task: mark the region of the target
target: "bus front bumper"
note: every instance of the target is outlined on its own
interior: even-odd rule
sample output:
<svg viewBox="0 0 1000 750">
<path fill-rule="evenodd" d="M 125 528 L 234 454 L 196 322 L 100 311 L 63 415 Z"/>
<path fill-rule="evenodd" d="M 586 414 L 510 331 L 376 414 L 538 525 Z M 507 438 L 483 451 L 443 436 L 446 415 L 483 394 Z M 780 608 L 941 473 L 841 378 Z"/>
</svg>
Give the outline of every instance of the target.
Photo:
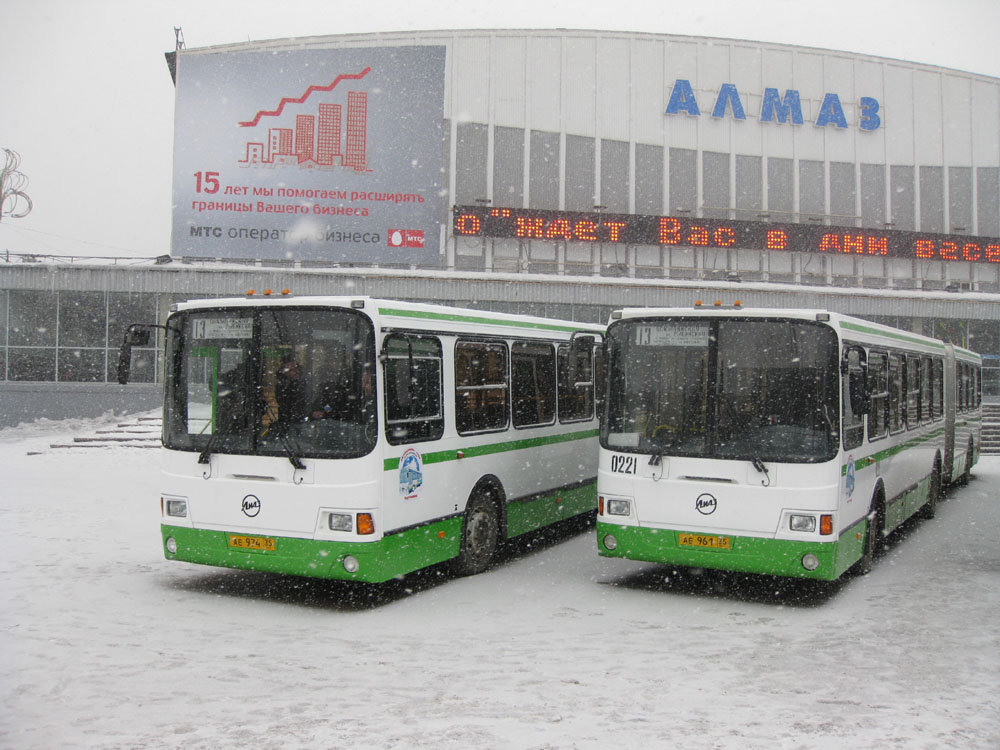
<svg viewBox="0 0 1000 750">
<path fill-rule="evenodd" d="M 460 518 L 444 520 L 370 542 L 339 542 L 270 535 L 245 534 L 166 525 L 161 525 L 164 554 L 167 559 L 214 566 L 311 577 L 379 583 L 452 558 L 458 553 L 461 528 Z"/>
<path fill-rule="evenodd" d="M 863 551 L 864 525 L 828 542 L 780 540 L 745 536 L 727 535 L 728 547 L 706 548 L 681 545 L 680 539 L 682 531 L 613 524 L 598 519 L 596 526 L 598 551 L 601 556 L 622 558 L 670 565 L 823 580 L 835 580 L 860 558 Z"/>
</svg>

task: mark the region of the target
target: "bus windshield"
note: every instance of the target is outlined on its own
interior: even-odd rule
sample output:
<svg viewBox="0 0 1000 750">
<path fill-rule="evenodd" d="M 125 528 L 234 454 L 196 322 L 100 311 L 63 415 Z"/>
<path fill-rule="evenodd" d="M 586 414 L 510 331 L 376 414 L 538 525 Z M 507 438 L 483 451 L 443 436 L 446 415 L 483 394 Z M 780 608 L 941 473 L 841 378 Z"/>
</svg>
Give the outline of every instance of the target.
<svg viewBox="0 0 1000 750">
<path fill-rule="evenodd" d="M 168 327 L 166 393 L 164 415 L 164 443 L 167 448 L 202 452 L 202 461 L 217 453 L 284 455 L 296 463 L 300 457 L 339 458 L 362 456 L 373 450 L 377 434 L 374 388 L 375 346 L 371 321 L 353 310 L 269 307 L 214 309 L 181 312 L 171 317 Z"/>
<path fill-rule="evenodd" d="M 839 377 L 837 335 L 829 326 L 809 321 L 735 318 L 628 319 L 610 326 L 608 333 L 608 411 L 601 430 L 602 447 L 650 454 L 797 463 L 821 462 L 833 458 L 838 450 Z"/>
</svg>

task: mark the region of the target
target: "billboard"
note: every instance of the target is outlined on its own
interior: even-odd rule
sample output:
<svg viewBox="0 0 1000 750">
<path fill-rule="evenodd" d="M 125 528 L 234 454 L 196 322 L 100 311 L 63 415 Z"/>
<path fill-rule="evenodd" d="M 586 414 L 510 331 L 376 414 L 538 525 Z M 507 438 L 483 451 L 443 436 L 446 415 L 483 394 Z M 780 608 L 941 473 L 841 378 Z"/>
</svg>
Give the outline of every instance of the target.
<svg viewBox="0 0 1000 750">
<path fill-rule="evenodd" d="M 172 252 L 176 257 L 370 263 L 433 264 L 440 262 L 441 226 L 447 214 L 447 170 L 444 121 L 445 47 L 434 45 L 373 48 L 180 52 L 177 57 Z"/>
</svg>

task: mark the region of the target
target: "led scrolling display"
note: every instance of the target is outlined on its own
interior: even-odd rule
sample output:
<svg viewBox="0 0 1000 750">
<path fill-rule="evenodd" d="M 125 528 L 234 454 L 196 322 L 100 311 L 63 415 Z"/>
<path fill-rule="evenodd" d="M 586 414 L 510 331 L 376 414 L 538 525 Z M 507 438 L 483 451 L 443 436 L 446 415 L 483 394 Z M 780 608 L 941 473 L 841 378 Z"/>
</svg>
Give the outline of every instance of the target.
<svg viewBox="0 0 1000 750">
<path fill-rule="evenodd" d="M 969 262 L 1000 263 L 1000 238 L 994 238 L 888 230 L 875 230 L 804 224 L 681 218 L 675 217 L 472 206 L 455 206 L 453 210 L 453 231 L 456 236 L 544 240 L 556 242 L 590 242 L 725 249 L 730 248 Z"/>
</svg>

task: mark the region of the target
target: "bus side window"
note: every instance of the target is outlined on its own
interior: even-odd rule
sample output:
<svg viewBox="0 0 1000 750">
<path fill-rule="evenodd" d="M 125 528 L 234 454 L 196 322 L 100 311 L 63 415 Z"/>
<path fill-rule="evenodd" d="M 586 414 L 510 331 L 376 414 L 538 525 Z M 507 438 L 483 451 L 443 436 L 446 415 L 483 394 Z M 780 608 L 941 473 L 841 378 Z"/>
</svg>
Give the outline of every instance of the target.
<svg viewBox="0 0 1000 750">
<path fill-rule="evenodd" d="M 885 352 L 873 352 L 869 354 L 867 383 L 870 403 L 868 426 L 868 436 L 869 442 L 883 437 L 887 434 L 889 397 L 888 362 Z"/>
<path fill-rule="evenodd" d="M 943 415 L 943 402 L 944 384 L 943 375 L 944 369 L 943 360 L 935 358 L 932 362 L 932 418 L 935 420 L 941 419 Z"/>
<path fill-rule="evenodd" d="M 594 376 L 592 347 L 583 348 L 571 345 L 559 345 L 558 352 L 558 405 L 559 421 L 563 423 L 593 419 L 594 414 Z"/>
<path fill-rule="evenodd" d="M 444 423 L 442 403 L 442 346 L 437 338 L 400 335 L 391 335 L 385 340 L 382 358 L 385 378 L 385 407 L 388 440 L 392 445 L 439 439 L 443 433 Z"/>
<path fill-rule="evenodd" d="M 461 434 L 490 431 L 506 430 L 508 425 L 508 387 L 507 348 L 505 344 L 467 341 L 459 341 L 455 349 L 455 391 L 456 429 Z"/>
<path fill-rule="evenodd" d="M 861 446 L 864 436 L 864 416 L 867 411 L 867 394 L 865 374 L 866 355 L 862 347 L 851 347 L 844 350 L 841 370 L 843 377 L 843 440 L 845 451 Z"/>
<path fill-rule="evenodd" d="M 920 394 L 920 409 L 921 421 L 925 423 L 931 421 L 933 393 L 933 386 L 930 357 L 921 357 L 920 364 L 921 373 L 920 378 L 921 393 Z"/>
<path fill-rule="evenodd" d="M 906 356 L 905 365 L 906 411 L 905 415 L 907 427 L 911 429 L 918 427 L 920 423 L 921 389 L 920 374 L 921 376 L 920 360 L 918 356 L 910 354 Z"/>
<path fill-rule="evenodd" d="M 890 353 L 889 358 L 889 427 L 890 433 L 896 433 L 903 429 L 903 421 L 905 402 L 905 397 L 903 379 L 903 367 L 902 356 L 897 353 Z"/>
<path fill-rule="evenodd" d="M 556 385 L 555 350 L 551 344 L 540 342 L 521 341 L 512 343 L 511 352 L 512 418 L 514 426 L 519 428 L 554 424 L 556 409 Z"/>
</svg>

